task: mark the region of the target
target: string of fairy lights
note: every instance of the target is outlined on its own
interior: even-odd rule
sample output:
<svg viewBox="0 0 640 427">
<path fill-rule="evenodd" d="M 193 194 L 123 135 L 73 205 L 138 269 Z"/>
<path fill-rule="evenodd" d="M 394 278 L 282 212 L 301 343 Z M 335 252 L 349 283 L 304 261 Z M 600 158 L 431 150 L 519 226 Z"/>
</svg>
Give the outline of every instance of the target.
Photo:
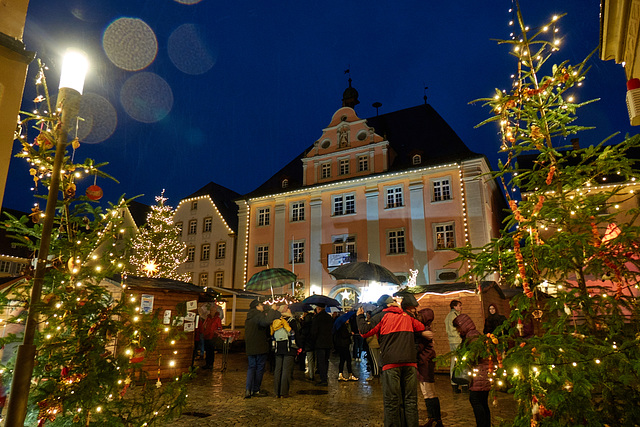
<svg viewBox="0 0 640 427">
<path fill-rule="evenodd" d="M 60 236 L 68 241 L 65 247 L 70 256 L 67 261 L 53 269 L 50 293 L 42 298 L 47 308 L 41 312 L 41 354 L 72 360 L 55 352 L 67 345 L 73 345 L 73 335 L 82 322 L 75 324 L 74 319 L 87 303 L 94 303 L 97 311 L 86 318 L 89 335 L 94 334 L 105 322 L 129 322 L 131 326 L 110 337 L 104 345 L 105 355 L 114 354 L 108 361 L 118 377 L 116 391 L 105 395 L 102 403 L 89 408 L 85 402 L 72 409 L 63 405 L 63 397 L 73 395 L 82 388 L 81 383 L 91 373 L 78 371 L 83 366 L 55 366 L 51 363 L 40 364 L 44 378 L 57 379 L 56 389 L 38 404 L 38 425 L 41 426 L 59 416 L 72 414 L 74 420 L 82 414 L 88 419 L 104 412 L 107 403 L 124 396 L 133 381 L 132 376 L 134 367 L 148 365 L 148 356 L 141 344 L 141 333 L 156 333 L 159 338 L 168 337 L 169 357 L 160 353 L 158 360 L 156 388 L 162 388 L 161 372 L 172 372 L 175 382 L 183 380 L 177 373 L 183 370 L 178 361 L 177 338 L 171 338 L 182 327 L 175 319 L 169 324 L 149 329 L 151 324 L 144 321 L 139 296 L 127 289 L 126 274 L 122 274 L 122 282 L 118 285 L 104 279 L 113 273 L 122 273 L 125 266 L 119 246 L 126 230 L 122 225 L 125 205 L 123 200 L 101 215 L 96 215 L 92 221 L 87 218 L 72 225 L 68 206 L 76 200 L 76 182 L 83 177 L 94 177 L 93 186 L 88 187 L 86 195 L 89 200 L 99 200 L 103 191 L 95 185 L 97 176 L 102 176 L 99 165 L 88 159 L 81 164 L 74 163 L 76 151 L 80 146 L 77 136 L 69 145 L 72 151 L 66 158 L 61 169 L 61 188 L 65 202 L 60 219 Z M 22 143 L 22 150 L 17 156 L 25 159 L 31 167 L 29 171 L 34 181 L 33 191 L 37 194 L 39 183 L 47 184 L 53 169 L 56 136 L 53 130 L 58 122 L 59 111 L 52 111 L 45 76 L 46 67 L 41 64 L 36 80 L 37 96 L 34 100 L 36 107 L 32 113 L 24 113 L 18 119 L 15 138 Z M 33 223 L 38 223 L 44 216 L 35 202 L 30 216 Z M 33 128 L 38 134 L 32 141 L 28 136 L 28 124 L 35 121 Z M 163 199 L 158 209 L 172 211 L 163 205 Z M 126 330 L 131 331 L 129 336 L 119 333 Z M 161 414 L 157 410 L 150 421 Z M 162 346 L 155 351 L 163 352 Z M 170 410 L 173 402 L 165 408 Z"/>
<path fill-rule="evenodd" d="M 490 333 L 482 340 L 493 361 L 488 365 L 488 378 L 494 389 L 519 381 L 542 382 L 543 376 L 547 382 L 560 381 L 565 392 L 572 392 L 574 387 L 572 369 L 589 369 L 589 366 L 604 366 L 607 359 L 637 347 L 639 339 L 632 340 L 624 345 L 608 340 L 593 340 L 582 334 L 574 331 L 573 336 L 582 343 L 582 351 L 568 350 L 556 347 L 551 354 L 549 349 L 540 350 L 535 348 L 535 341 L 522 341 L 518 347 L 528 349 L 533 357 L 524 360 L 522 366 L 513 363 L 503 364 L 503 359 L 506 349 L 502 340 Z M 527 26 L 522 26 L 523 34 L 518 37 L 514 31 L 509 32 L 509 37 L 513 42 L 513 52 L 518 59 L 518 74 L 511 74 L 513 91 L 521 96 L 525 92 L 520 87 L 523 83 L 523 66 L 535 72 L 547 56 L 540 52 L 532 57 L 527 33 L 533 29 Z M 631 178 L 628 182 L 608 184 L 606 177 L 599 177 L 600 183 L 595 184 L 590 180 L 575 191 L 575 196 L 582 196 L 592 193 L 620 189 L 630 195 L 636 193 L 636 178 Z M 515 116 L 515 123 L 510 123 L 506 116 L 498 122 L 502 136 L 502 150 L 510 151 L 515 143 L 520 129 L 518 124 L 519 116 Z M 543 406 L 545 385 L 540 383 L 537 387 L 532 386 L 532 398 L 530 403 L 532 412 L 532 426 L 538 424 L 533 421 L 553 414 Z M 547 24 L 533 30 L 537 34 L 550 33 L 550 52 L 557 52 L 562 44 L 558 22 L 563 15 L 553 15 Z M 554 88 L 565 90 L 564 84 L 571 78 L 575 78 L 579 75 L 577 70 L 568 69 L 558 80 L 552 80 L 549 86 L 539 91 L 542 96 L 549 96 Z M 516 1 L 512 0 L 512 6 L 508 11 L 511 18 L 508 23 L 510 28 L 520 24 L 516 9 Z M 563 109 L 576 102 L 576 94 L 565 95 Z M 471 378 L 481 375 L 482 368 L 475 366 L 466 371 Z M 587 295 L 593 299 L 614 300 L 614 297 L 603 293 Z M 506 89 L 493 97 L 497 101 L 510 98 Z M 565 305 L 565 316 L 575 319 L 576 314 Z M 511 198 L 510 193 L 518 190 L 514 187 L 510 189 L 503 183 L 507 197 Z M 560 369 L 566 370 L 564 377 L 550 374 Z M 469 353 L 465 352 L 458 363 L 465 364 Z M 496 101 L 495 114 L 503 114 L 500 105 Z M 612 203 L 611 208 L 615 210 L 621 209 L 621 203 Z M 571 81 L 571 85 L 582 86 L 583 81 Z M 543 352 L 547 358 L 538 357 Z M 549 225 L 541 225 L 546 231 Z M 528 193 L 523 193 L 522 197 L 527 197 Z M 578 204 L 575 210 L 581 209 Z M 505 251 L 512 254 L 512 250 Z"/>
</svg>

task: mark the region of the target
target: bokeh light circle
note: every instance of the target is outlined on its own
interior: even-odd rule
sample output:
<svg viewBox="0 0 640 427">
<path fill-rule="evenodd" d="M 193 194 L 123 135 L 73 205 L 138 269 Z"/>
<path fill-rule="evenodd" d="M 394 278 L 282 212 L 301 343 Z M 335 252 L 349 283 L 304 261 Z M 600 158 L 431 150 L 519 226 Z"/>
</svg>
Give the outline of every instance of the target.
<svg viewBox="0 0 640 427">
<path fill-rule="evenodd" d="M 176 1 L 178 3 L 187 5 L 191 5 L 199 3 L 199 2 L 203 0 L 173 0 Z"/>
<path fill-rule="evenodd" d="M 126 81 L 121 89 L 120 97 L 121 103 L 127 113 L 135 120 L 146 123 L 152 123 L 162 120 L 171 110 L 173 103 L 173 96 L 172 91 L 168 83 L 162 78 L 154 73 L 146 72 L 141 72 L 132 76 Z"/>
<path fill-rule="evenodd" d="M 187 74 L 194 75 L 203 74 L 208 71 L 214 66 L 216 59 L 211 52 L 203 38 L 199 27 L 193 24 L 183 24 L 174 30 L 169 37 L 168 42 L 168 54 L 173 64 L 181 71 Z"/>
<path fill-rule="evenodd" d="M 117 124 L 117 114 L 115 109 L 111 103 L 102 96 L 92 93 L 86 93 L 82 96 L 80 105 L 77 135 L 81 142 L 92 144 L 102 142 L 111 136 L 115 131 Z"/>
<path fill-rule="evenodd" d="M 136 18 L 129 18 L 123 17 L 112 22 L 106 29 L 104 33 L 102 42 L 104 51 L 113 64 L 122 69 L 130 71 L 137 71 L 145 68 L 152 63 L 157 54 L 158 48 L 158 44 L 154 31 L 143 20 Z"/>
</svg>

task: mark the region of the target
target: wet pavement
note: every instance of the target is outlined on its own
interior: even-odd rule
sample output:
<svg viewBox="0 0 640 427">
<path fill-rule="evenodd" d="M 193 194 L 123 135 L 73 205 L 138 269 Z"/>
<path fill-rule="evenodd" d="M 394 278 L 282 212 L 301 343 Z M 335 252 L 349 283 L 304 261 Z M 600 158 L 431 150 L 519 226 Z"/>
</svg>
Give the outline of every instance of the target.
<svg viewBox="0 0 640 427">
<path fill-rule="evenodd" d="M 269 396 L 244 399 L 247 360 L 245 353 L 229 353 L 227 371 L 221 373 L 222 355 L 217 353 L 213 371 L 200 369 L 189 387 L 188 405 L 182 416 L 166 425 L 172 427 L 201 426 L 256 426 L 303 425 L 326 426 L 383 426 L 383 402 L 380 380 L 367 381 L 368 374 L 365 361 L 353 363 L 354 374 L 360 380 L 352 382 L 339 382 L 337 370 L 338 359 L 335 355 L 331 357 L 328 387 L 320 387 L 304 379 L 304 373 L 296 365 L 289 398 L 276 398 L 273 392 L 273 376 L 268 369 L 263 378 L 262 389 L 268 392 Z M 436 390 L 440 400 L 444 427 L 475 427 L 475 421 L 467 393 L 453 394 L 447 374 L 436 374 Z M 497 406 L 491 405 L 493 425 L 498 425 L 500 421 L 512 419 L 515 414 L 515 403 L 509 394 L 496 393 Z M 421 425 L 426 421 L 426 411 L 422 395 L 418 390 Z"/>
</svg>

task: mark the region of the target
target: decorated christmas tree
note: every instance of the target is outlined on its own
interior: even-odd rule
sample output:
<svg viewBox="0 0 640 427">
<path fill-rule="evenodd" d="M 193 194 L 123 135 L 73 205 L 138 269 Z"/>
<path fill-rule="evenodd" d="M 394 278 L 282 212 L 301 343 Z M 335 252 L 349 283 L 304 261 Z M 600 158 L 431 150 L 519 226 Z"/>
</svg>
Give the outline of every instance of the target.
<svg viewBox="0 0 640 427">
<path fill-rule="evenodd" d="M 491 358 L 490 376 L 495 390 L 508 390 L 518 402 L 518 416 L 507 425 L 524 426 L 632 426 L 640 424 L 640 349 L 638 289 L 640 252 L 637 199 L 640 150 L 638 135 L 613 145 L 606 141 L 583 148 L 566 142 L 568 138 L 588 128 L 575 123 L 577 110 L 592 101 L 579 103 L 575 101 L 579 88 L 586 77 L 588 59 L 575 65 L 566 62 L 552 63 L 560 48 L 558 25 L 561 16 L 553 16 L 548 23 L 536 28 L 527 28 L 518 10 L 519 35 L 504 41 L 517 61 L 511 90 L 496 90 L 495 97 L 481 100 L 492 109 L 492 117 L 481 124 L 496 123 L 501 131 L 503 160 L 493 177 L 502 183 L 510 211 L 500 238 L 481 248 L 458 248 L 458 261 L 469 262 L 470 270 L 466 277 L 469 281 L 497 280 L 502 287 L 514 286 L 523 292 L 512 300 L 510 318 L 493 333 L 462 347 L 457 354 L 459 363 L 473 373 L 472 367 L 481 359 Z"/>
<path fill-rule="evenodd" d="M 187 261 L 186 244 L 180 240 L 181 231 L 173 222 L 173 209 L 165 203 L 166 199 L 163 194 L 156 197 L 157 205 L 151 207 L 151 211 L 147 216 L 147 222 L 130 241 L 130 252 L 128 272 L 133 275 L 160 278 L 166 278 L 188 282 L 191 278 L 188 273 L 178 273 L 177 271 L 181 264 Z"/>
<path fill-rule="evenodd" d="M 47 263 L 43 281 L 41 302 L 33 304 L 30 292 L 33 284 L 33 271 L 27 272 L 26 280 L 1 296 L 3 305 L 37 311 L 37 327 L 34 340 L 36 346 L 35 365 L 28 397 L 26 425 L 144 425 L 161 424 L 163 420 L 178 413 L 185 404 L 187 375 L 163 383 L 155 380 L 149 383 L 140 368 L 142 361 L 140 355 L 154 350 L 161 336 L 172 340 L 179 331 L 160 334 L 172 328 L 160 324 L 157 313 L 141 315 L 139 299 L 133 298 L 120 283 L 112 280 L 125 267 L 124 256 L 116 244 L 121 226 L 121 211 L 125 204 L 124 199 L 104 210 L 95 205 L 96 193 L 95 176 L 107 177 L 98 164 L 89 159 L 80 164 L 73 162 L 81 143 L 74 139 L 64 157 L 60 177 L 61 198 L 57 201 Z M 36 99 L 38 107 L 33 113 L 22 113 L 17 136 L 24 150 L 17 156 L 25 158 L 32 166 L 31 174 L 38 187 L 46 190 L 50 185 L 61 116 L 50 105 L 44 70 L 41 65 L 37 88 L 42 92 Z M 22 244 L 32 250 L 36 257 L 43 236 L 42 215 L 37 206 L 31 216 L 19 218 L 8 216 L 2 220 L 2 226 Z M 14 358 L 3 365 L 3 386 L 11 387 L 14 365 L 25 362 Z M 76 190 L 87 176 L 93 178 L 93 191 L 78 195 Z M 0 345 L 22 340 L 19 335 L 10 335 L 0 340 Z M 9 313 L 9 323 L 25 313 Z"/>
</svg>

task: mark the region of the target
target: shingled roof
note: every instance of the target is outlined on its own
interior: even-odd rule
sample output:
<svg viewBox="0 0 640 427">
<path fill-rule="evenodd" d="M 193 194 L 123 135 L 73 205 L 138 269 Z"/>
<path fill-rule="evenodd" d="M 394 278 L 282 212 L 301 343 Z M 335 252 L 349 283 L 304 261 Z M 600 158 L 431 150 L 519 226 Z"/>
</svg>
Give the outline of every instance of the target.
<svg viewBox="0 0 640 427">
<path fill-rule="evenodd" d="M 429 104 L 413 107 L 377 116 L 366 119 L 368 125 L 374 128 L 375 133 L 388 140 L 395 155 L 390 157 L 391 161 L 387 173 L 413 169 L 465 160 L 483 156 L 470 150 L 447 123 Z M 245 195 L 245 197 L 258 197 L 270 194 L 289 191 L 302 188 L 302 159 L 307 152 L 314 147 L 312 143 L 308 149 L 301 153 L 255 190 Z M 420 165 L 413 165 L 412 159 L 415 154 L 421 155 L 422 161 Z M 285 178 L 289 180 L 287 188 L 282 188 L 282 182 Z"/>
<path fill-rule="evenodd" d="M 238 207 L 234 201 L 240 197 L 240 194 L 234 191 L 213 182 L 212 181 L 182 200 L 208 195 L 214 203 L 227 224 L 233 231 L 237 232 L 238 228 Z"/>
</svg>

